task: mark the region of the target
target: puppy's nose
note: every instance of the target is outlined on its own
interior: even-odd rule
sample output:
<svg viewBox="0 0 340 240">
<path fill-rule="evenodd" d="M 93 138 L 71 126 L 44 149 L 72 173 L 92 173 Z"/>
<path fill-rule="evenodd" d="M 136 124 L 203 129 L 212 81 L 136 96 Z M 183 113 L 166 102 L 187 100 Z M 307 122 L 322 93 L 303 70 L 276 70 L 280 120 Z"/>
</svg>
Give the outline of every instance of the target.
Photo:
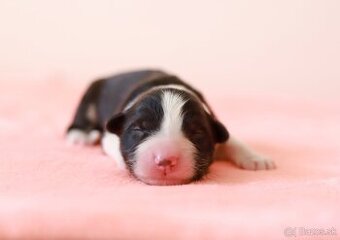
<svg viewBox="0 0 340 240">
<path fill-rule="evenodd" d="M 166 172 L 170 171 L 172 167 L 173 167 L 177 164 L 178 160 L 178 157 L 176 156 L 167 156 L 169 157 L 156 156 L 155 158 L 155 162 L 159 169 L 164 170 Z"/>
</svg>

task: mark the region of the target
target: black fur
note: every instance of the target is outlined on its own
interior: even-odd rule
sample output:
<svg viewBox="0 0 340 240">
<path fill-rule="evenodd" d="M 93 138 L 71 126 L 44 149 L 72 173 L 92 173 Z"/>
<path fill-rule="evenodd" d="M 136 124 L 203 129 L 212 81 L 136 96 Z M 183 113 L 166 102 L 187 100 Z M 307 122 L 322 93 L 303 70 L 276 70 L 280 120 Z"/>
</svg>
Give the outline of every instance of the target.
<svg viewBox="0 0 340 240">
<path fill-rule="evenodd" d="M 112 118 L 107 124 L 107 130 L 120 136 L 121 142 L 121 151 L 126 163 L 131 172 L 133 173 L 132 169 L 134 163 L 134 156 L 136 147 L 144 140 L 152 134 L 160 129 L 160 125 L 163 117 L 163 110 L 161 104 L 161 94 L 150 94 L 137 104 L 128 110 L 123 114 L 119 114 Z"/>
<path fill-rule="evenodd" d="M 86 132 L 88 132 L 91 130 L 96 129 L 102 131 L 104 126 L 99 123 L 98 121 L 94 121 L 90 120 L 87 116 L 87 112 L 91 104 L 92 104 L 96 107 L 100 105 L 99 101 L 102 90 L 104 87 L 105 80 L 99 80 L 92 83 L 82 98 L 75 115 L 72 124 L 69 126 L 68 131 L 72 129 L 80 129 Z"/>
</svg>

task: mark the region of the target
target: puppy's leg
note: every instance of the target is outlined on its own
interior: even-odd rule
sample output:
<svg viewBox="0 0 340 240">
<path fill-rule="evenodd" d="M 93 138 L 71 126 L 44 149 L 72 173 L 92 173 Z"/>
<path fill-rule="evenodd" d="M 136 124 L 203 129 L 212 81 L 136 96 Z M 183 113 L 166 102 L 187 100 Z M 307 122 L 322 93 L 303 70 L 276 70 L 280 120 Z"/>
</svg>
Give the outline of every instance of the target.
<svg viewBox="0 0 340 240">
<path fill-rule="evenodd" d="M 98 143 L 101 137 L 102 133 L 102 128 L 99 123 L 97 108 L 98 108 L 98 98 L 100 93 L 102 81 L 97 81 L 92 83 L 81 100 L 76 112 L 74 119 L 72 123 L 69 127 L 67 131 L 67 143 L 71 144 L 92 145 Z"/>
<path fill-rule="evenodd" d="M 105 132 L 101 141 L 102 148 L 104 153 L 114 159 L 119 169 L 126 169 L 126 165 L 124 161 L 123 157 L 120 150 L 120 140 L 118 136 L 114 134 L 107 132 Z"/>
<path fill-rule="evenodd" d="M 216 145 L 214 159 L 218 160 L 223 159 L 228 160 L 232 162 L 239 167 L 244 169 L 251 170 L 268 170 L 276 168 L 275 163 L 271 160 L 255 152 L 250 148 L 243 143 L 236 139 L 231 135 L 226 143 Z"/>
</svg>

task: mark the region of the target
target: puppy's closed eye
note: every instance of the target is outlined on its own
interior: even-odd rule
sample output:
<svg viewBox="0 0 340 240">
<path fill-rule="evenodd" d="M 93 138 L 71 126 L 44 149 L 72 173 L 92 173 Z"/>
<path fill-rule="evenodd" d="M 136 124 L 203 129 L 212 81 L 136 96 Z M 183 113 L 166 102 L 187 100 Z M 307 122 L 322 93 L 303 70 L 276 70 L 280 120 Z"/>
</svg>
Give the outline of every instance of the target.
<svg viewBox="0 0 340 240">
<path fill-rule="evenodd" d="M 132 127 L 128 130 L 131 130 L 129 131 L 130 137 L 136 140 L 143 138 L 146 134 L 146 132 L 142 129 L 140 127 L 136 126 L 137 127 Z"/>
<path fill-rule="evenodd" d="M 148 121 L 141 121 L 134 124 L 129 128 L 131 132 L 135 137 L 139 137 L 140 138 L 144 137 L 152 131 L 152 123 Z"/>
</svg>

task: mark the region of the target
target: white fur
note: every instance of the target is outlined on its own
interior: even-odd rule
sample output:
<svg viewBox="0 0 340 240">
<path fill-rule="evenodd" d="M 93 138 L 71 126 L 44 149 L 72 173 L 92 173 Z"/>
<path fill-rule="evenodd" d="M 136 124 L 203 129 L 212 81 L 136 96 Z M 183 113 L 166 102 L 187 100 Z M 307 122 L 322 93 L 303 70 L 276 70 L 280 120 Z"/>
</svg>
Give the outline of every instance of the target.
<svg viewBox="0 0 340 240">
<path fill-rule="evenodd" d="M 230 160 L 239 167 L 244 169 L 251 170 L 268 170 L 276 168 L 275 163 L 270 159 L 260 155 L 255 152 L 243 143 L 238 140 L 232 136 L 231 136 L 226 143 L 222 144 L 218 144 L 215 149 L 215 154 L 214 159 L 223 160 Z"/>
<path fill-rule="evenodd" d="M 162 106 L 164 114 L 163 116 L 163 120 L 161 124 L 161 129 L 160 134 L 170 136 L 174 135 L 176 136 L 182 134 L 181 129 L 182 124 L 183 120 L 183 115 L 182 108 L 184 105 L 186 101 L 179 95 L 178 94 L 174 94 L 168 91 L 163 92 L 162 101 Z"/>
<path fill-rule="evenodd" d="M 98 142 L 101 136 L 101 133 L 97 130 L 93 130 L 88 133 L 79 129 L 71 129 L 67 134 L 67 143 L 71 145 L 78 145 L 76 144 L 83 145 L 92 145 Z"/>
<path fill-rule="evenodd" d="M 117 165 L 120 169 L 124 169 L 127 168 L 120 150 L 120 140 L 118 136 L 114 134 L 107 132 L 105 132 L 104 136 L 103 136 L 101 144 L 102 144 L 102 148 L 105 154 L 106 154 L 114 159 Z"/>
<path fill-rule="evenodd" d="M 152 179 L 146 179 L 153 170 L 154 168 L 154 159 L 158 154 L 168 156 L 174 155 L 179 156 L 178 169 L 170 173 L 170 178 L 178 180 L 186 180 L 192 177 L 194 173 L 194 161 L 195 149 L 193 145 L 183 134 L 181 130 L 183 119 L 182 109 L 185 101 L 179 94 L 175 94 L 165 90 L 162 96 L 162 106 L 164 114 L 162 121 L 160 130 L 139 145 L 136 151 L 136 157 L 137 163 L 134 170 L 135 174 L 145 182 L 152 181 Z"/>
<path fill-rule="evenodd" d="M 86 116 L 88 120 L 92 123 L 95 123 L 97 121 L 97 117 L 96 108 L 95 104 L 90 104 L 86 112 Z"/>
<path fill-rule="evenodd" d="M 201 102 L 198 96 L 192 91 L 184 86 L 175 84 L 167 84 L 169 85 L 165 85 L 157 86 L 153 87 L 143 93 L 128 103 L 124 110 L 125 111 L 129 109 L 144 96 L 149 93 L 156 90 L 167 89 L 174 89 L 184 91 L 188 93 L 189 93 L 197 98 L 197 100 L 199 100 L 205 111 L 209 114 L 211 114 L 211 113 L 208 107 L 205 103 Z"/>
</svg>

